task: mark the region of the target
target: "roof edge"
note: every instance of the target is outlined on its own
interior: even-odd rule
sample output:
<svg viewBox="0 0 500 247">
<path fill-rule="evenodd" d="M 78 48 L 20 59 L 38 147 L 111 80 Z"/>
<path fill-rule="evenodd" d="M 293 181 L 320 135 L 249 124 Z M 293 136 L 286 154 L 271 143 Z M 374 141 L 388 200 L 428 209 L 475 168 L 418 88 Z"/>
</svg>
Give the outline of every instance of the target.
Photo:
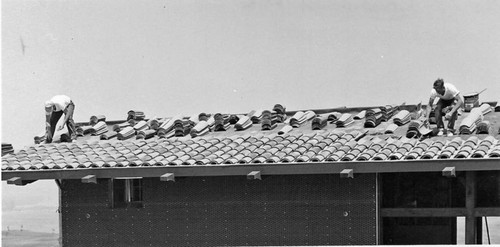
<svg viewBox="0 0 500 247">
<path fill-rule="evenodd" d="M 84 168 L 56 170 L 48 170 L 2 171 L 2 180 L 9 180 L 17 177 L 22 180 L 55 179 L 79 179 L 92 174 L 98 178 L 131 177 L 160 177 L 166 173 L 172 173 L 177 177 L 216 176 L 245 176 L 253 171 L 259 171 L 261 175 L 295 175 L 318 174 L 339 174 L 346 169 L 352 169 L 354 174 L 369 173 L 421 172 L 441 172 L 448 167 L 452 167 L 457 171 L 485 171 L 500 170 L 500 158 L 488 158 L 484 159 L 448 159 L 426 160 L 382 161 L 357 161 L 325 163 L 314 162 L 302 163 L 249 164 L 206 166 L 184 166 L 154 167 L 150 166 L 119 168 Z"/>
</svg>

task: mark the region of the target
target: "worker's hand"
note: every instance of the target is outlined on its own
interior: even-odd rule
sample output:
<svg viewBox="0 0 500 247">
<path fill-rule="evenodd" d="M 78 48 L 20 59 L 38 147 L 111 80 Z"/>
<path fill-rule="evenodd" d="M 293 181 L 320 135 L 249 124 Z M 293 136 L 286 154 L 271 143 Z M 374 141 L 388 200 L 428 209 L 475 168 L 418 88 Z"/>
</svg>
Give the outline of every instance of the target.
<svg viewBox="0 0 500 247">
<path fill-rule="evenodd" d="M 62 125 L 58 127 L 58 129 L 59 131 L 63 129 L 64 127 L 64 125 Z"/>
<path fill-rule="evenodd" d="M 452 116 L 452 114 L 453 113 L 450 112 L 446 113 L 445 118 L 446 120 L 450 120 Z"/>
</svg>

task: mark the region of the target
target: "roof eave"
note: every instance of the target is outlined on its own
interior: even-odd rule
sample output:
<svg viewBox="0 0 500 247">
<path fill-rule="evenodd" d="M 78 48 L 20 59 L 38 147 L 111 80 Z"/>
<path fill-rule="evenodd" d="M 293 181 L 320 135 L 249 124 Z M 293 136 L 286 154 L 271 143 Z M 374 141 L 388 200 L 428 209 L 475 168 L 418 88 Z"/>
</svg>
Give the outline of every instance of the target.
<svg viewBox="0 0 500 247">
<path fill-rule="evenodd" d="M 338 162 L 279 163 L 265 164 L 251 164 L 191 166 L 153 166 L 98 168 L 82 168 L 50 170 L 44 170 L 2 171 L 2 180 L 8 180 L 16 177 L 22 180 L 61 179 L 80 179 L 89 175 L 93 175 L 99 178 L 132 177 L 160 177 L 167 173 L 172 173 L 177 177 L 210 176 L 246 176 L 253 171 L 259 171 L 261 175 L 297 175 L 320 174 L 339 174 L 346 169 L 352 169 L 353 174 L 368 173 L 420 172 L 440 172 L 449 167 L 453 167 L 455 171 L 491 171 L 500 170 L 500 158 L 483 158 L 479 159 L 445 159 L 423 160 L 385 161 L 360 161 Z"/>
</svg>

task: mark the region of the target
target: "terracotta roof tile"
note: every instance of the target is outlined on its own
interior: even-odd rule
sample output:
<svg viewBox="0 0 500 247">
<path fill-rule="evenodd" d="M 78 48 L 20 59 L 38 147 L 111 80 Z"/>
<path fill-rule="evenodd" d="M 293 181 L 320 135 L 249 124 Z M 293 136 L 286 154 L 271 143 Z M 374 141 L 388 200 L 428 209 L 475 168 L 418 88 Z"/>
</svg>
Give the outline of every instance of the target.
<svg viewBox="0 0 500 247">
<path fill-rule="evenodd" d="M 412 115 L 419 116 L 420 112 L 413 112 L 390 105 L 384 107 L 364 109 L 365 112 L 332 112 L 299 111 L 286 115 L 283 106 L 277 105 L 271 110 L 258 110 L 239 115 L 202 113 L 193 115 L 188 118 L 181 117 L 145 119 L 143 112 L 133 110 L 128 121 L 104 123 L 106 117 L 91 120 L 78 128 L 81 137 L 75 143 L 56 143 L 30 146 L 2 157 L 2 171 L 28 170 L 73 169 L 87 168 L 141 166 L 178 166 L 262 163 L 322 162 L 422 159 L 480 158 L 500 157 L 500 145 L 496 133 L 491 133 L 492 114 L 481 119 L 486 126 L 490 123 L 487 134 L 481 136 L 477 135 L 434 138 L 420 140 L 422 122 L 416 121 L 409 122 Z M 263 125 L 270 119 L 278 128 L 262 131 Z M 369 119 L 376 122 L 369 132 L 364 126 Z M 223 125 L 223 131 L 216 131 L 218 123 Z M 390 136 L 383 133 L 390 128 Z M 488 110 L 484 106 L 480 114 Z M 415 131 L 413 135 L 407 135 L 411 130 Z M 93 138 L 92 133 L 99 135 Z"/>
</svg>

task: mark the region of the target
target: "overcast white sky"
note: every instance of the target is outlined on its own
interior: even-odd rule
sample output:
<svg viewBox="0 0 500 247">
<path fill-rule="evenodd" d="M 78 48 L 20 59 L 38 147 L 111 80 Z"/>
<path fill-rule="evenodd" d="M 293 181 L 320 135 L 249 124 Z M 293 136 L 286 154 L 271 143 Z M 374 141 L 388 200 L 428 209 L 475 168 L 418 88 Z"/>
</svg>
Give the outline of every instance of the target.
<svg viewBox="0 0 500 247">
<path fill-rule="evenodd" d="M 125 119 L 128 110 L 143 110 L 147 117 L 185 115 L 203 112 L 246 113 L 253 109 L 271 109 L 274 104 L 281 103 L 291 110 L 330 108 L 341 106 L 373 106 L 377 105 L 426 102 L 433 82 L 438 77 L 455 84 L 464 94 L 488 88 L 479 98 L 490 101 L 500 98 L 500 1 L 373 0 L 301 1 L 258 0 L 193 1 L 79 0 L 2 0 L 2 142 L 12 143 L 17 148 L 33 144 L 33 136 L 44 130 L 43 102 L 56 94 L 68 94 L 76 104 L 74 117 L 77 122 L 87 122 L 91 115 L 104 114 L 111 120 Z M 57 190 L 53 181 L 39 182 L 23 187 L 7 186 L 2 183 L 4 205 L 21 205 L 40 202 L 57 205 L 57 193 L 35 193 L 40 189 Z M 3 219 L 8 220 L 9 215 L 4 208 Z"/>
</svg>

